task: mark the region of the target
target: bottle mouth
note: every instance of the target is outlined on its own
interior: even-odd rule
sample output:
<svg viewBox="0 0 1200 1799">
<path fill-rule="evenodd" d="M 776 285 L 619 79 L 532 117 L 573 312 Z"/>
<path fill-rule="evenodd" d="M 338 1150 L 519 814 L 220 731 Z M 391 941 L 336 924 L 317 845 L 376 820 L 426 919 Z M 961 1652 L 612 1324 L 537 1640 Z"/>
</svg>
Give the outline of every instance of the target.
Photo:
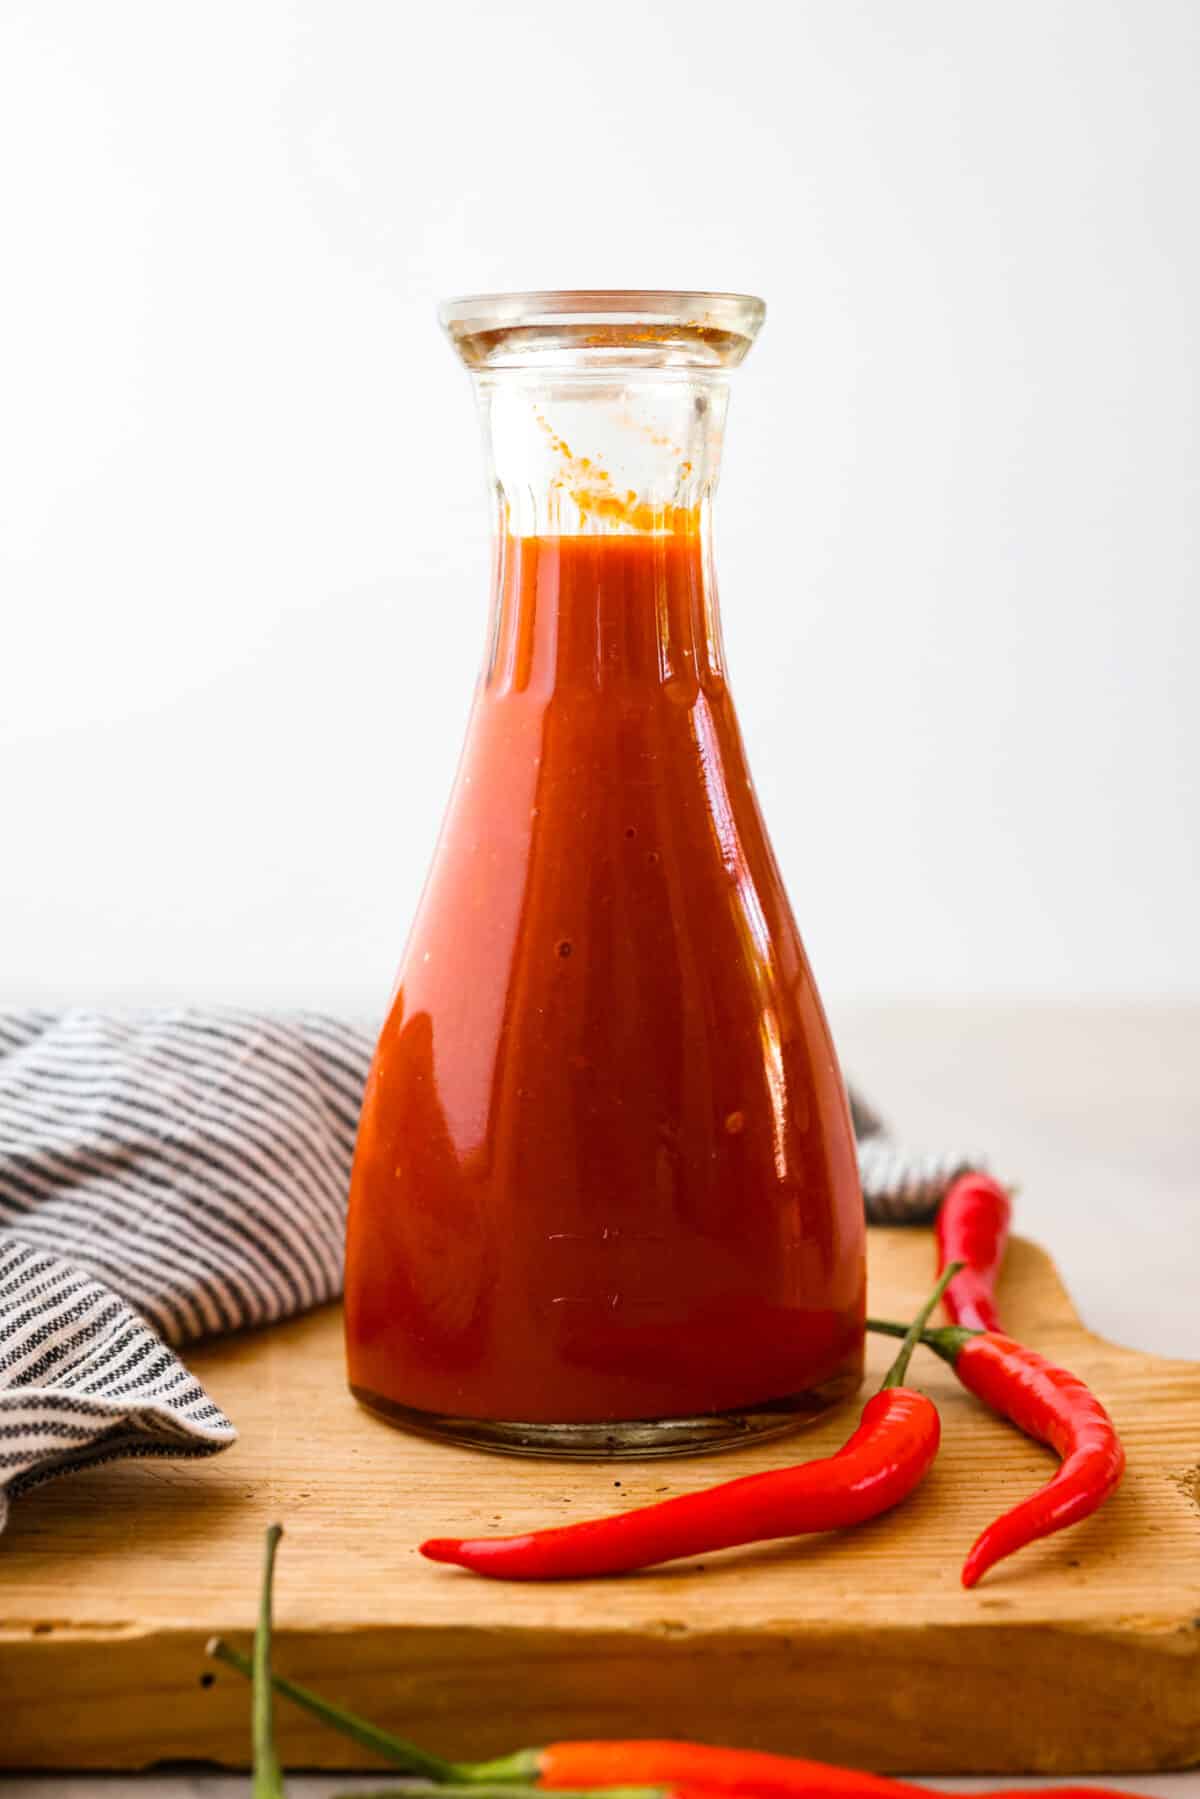
<svg viewBox="0 0 1200 1799">
<path fill-rule="evenodd" d="M 701 372 L 733 369 L 743 360 L 763 322 L 766 310 L 763 300 L 744 294 L 691 291 L 621 290 L 564 290 L 475 295 L 449 299 L 439 306 L 439 320 L 464 363 L 470 370 L 569 369 L 592 371 L 637 368 Z"/>
</svg>

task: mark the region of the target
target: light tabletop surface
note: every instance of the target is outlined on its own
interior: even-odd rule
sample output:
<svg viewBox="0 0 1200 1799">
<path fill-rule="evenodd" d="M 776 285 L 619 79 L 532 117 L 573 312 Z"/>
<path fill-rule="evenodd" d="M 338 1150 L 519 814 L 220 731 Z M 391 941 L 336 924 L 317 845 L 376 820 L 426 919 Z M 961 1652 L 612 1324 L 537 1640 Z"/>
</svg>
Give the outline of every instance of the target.
<svg viewBox="0 0 1200 1799">
<path fill-rule="evenodd" d="M 1200 1282 L 1200 1232 L 1197 1228 L 1197 1168 L 1200 1163 L 1200 1007 L 1152 1008 L 904 1006 L 848 1009 L 834 1018 L 844 1065 L 906 1143 L 982 1151 L 1000 1176 L 1018 1183 L 1018 1228 L 1051 1250 L 1086 1325 L 1112 1340 L 1165 1355 L 1200 1358 L 1196 1297 Z M 128 1792 L 140 1799 L 227 1799 L 250 1791 L 245 1776 L 163 1771 L 144 1775 L 0 1777 L 0 1799 L 99 1799 Z M 1200 1773 L 1104 1781 L 1106 1785 L 1172 1799 L 1200 1799 Z M 305 1799 L 395 1784 L 388 1777 L 293 1776 L 288 1792 Z M 986 1780 L 930 1781 L 928 1785 L 978 1792 Z"/>
</svg>

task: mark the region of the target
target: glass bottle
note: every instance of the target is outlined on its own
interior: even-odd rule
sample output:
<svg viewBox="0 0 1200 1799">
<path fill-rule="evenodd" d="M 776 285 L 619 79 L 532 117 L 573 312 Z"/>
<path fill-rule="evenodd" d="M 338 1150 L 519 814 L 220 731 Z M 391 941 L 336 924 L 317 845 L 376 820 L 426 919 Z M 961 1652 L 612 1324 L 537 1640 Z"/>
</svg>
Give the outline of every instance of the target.
<svg viewBox="0 0 1200 1799">
<path fill-rule="evenodd" d="M 721 645 L 710 529 L 729 379 L 763 322 L 762 302 L 742 295 L 593 291 L 496 295 L 448 302 L 440 318 L 476 385 L 487 445 L 495 531 L 492 601 L 485 656 L 454 789 L 367 1084 L 350 1193 L 346 1277 L 349 1382 L 359 1400 L 408 1427 L 499 1449 L 555 1455 L 647 1455 L 719 1446 L 783 1430 L 853 1392 L 861 1378 L 865 1277 L 864 1223 L 852 1131 L 834 1048 L 750 780 Z"/>
</svg>

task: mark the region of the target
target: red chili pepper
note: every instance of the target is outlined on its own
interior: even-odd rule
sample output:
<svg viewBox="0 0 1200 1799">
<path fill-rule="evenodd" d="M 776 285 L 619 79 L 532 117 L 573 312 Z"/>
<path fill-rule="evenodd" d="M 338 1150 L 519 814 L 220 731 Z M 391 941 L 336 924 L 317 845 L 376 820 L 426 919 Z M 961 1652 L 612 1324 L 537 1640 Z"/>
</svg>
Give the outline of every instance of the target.
<svg viewBox="0 0 1200 1799">
<path fill-rule="evenodd" d="M 1061 1467 L 1041 1489 L 993 1522 L 974 1543 L 962 1570 L 962 1584 L 971 1588 L 991 1566 L 1030 1543 L 1079 1522 L 1096 1511 L 1120 1483 L 1125 1467 L 1125 1451 L 1108 1412 L 1081 1379 L 999 1332 L 975 1332 L 954 1326 L 924 1332 L 922 1340 L 953 1367 L 962 1383 L 995 1412 L 1015 1423 L 1026 1434 L 1053 1447 L 1063 1459 Z M 901 1335 L 903 1326 L 869 1321 L 869 1328 Z"/>
<path fill-rule="evenodd" d="M 730 1758 L 728 1772 L 709 1781 L 665 1781 L 657 1785 L 553 1786 L 560 1799 L 946 1799 L 930 1786 L 914 1786 L 876 1774 L 857 1774 L 853 1768 L 835 1768 L 822 1761 L 792 1761 L 784 1756 L 759 1756 L 755 1750 L 705 1749 L 704 1743 L 631 1743 L 579 1744 L 581 1748 L 617 1749 L 617 1762 L 624 1751 L 637 1764 L 640 1749 L 676 1750 L 678 1757 L 706 1763 L 709 1756 Z M 534 1799 L 551 1788 L 481 1778 L 427 1789 L 445 1799 Z M 986 1788 L 972 1799 L 1134 1799 L 1104 1786 L 1026 1786 L 1022 1788 Z M 356 1790 L 352 1799 L 411 1799 L 404 1787 Z M 779 1780 L 762 1767 L 772 1760 L 782 1765 Z M 741 1773 L 735 1763 L 748 1763 Z"/>
<path fill-rule="evenodd" d="M 883 1776 L 783 1755 L 668 1740 L 634 1740 L 630 1741 L 582 1741 L 551 1744 L 538 1751 L 539 1787 L 551 1789 L 608 1788 L 625 1783 L 725 1796 L 742 1795 L 756 1799 L 908 1799 L 933 1799 L 932 1788 Z M 1053 1789 L 1054 1799 L 1102 1799 L 1107 1790 L 1085 1786 Z M 1021 1793 L 1001 1790 L 977 1794 L 974 1799 L 1036 1799 L 1037 1788 Z M 487 1764 L 488 1777 L 510 1763 Z"/>
<path fill-rule="evenodd" d="M 797 1795 L 828 1795 L 830 1799 L 927 1799 L 930 1789 L 881 1776 L 781 1755 L 667 1740 L 634 1740 L 630 1741 L 574 1741 L 551 1744 L 538 1751 L 538 1786 L 556 1790 L 574 1787 L 606 1787 L 631 1782 L 638 1785 L 686 1787 L 712 1794 L 753 1794 L 758 1799 L 793 1799 Z"/>
<path fill-rule="evenodd" d="M 967 1265 L 951 1282 L 944 1297 L 945 1309 L 954 1323 L 969 1329 L 999 1331 L 1001 1324 L 994 1297 L 994 1285 L 1004 1257 L 1011 1217 L 1011 1200 L 1005 1189 L 989 1175 L 973 1172 L 960 1176 L 949 1189 L 939 1210 L 935 1226 L 939 1273 L 950 1261 L 961 1261 Z"/>
<path fill-rule="evenodd" d="M 621 1573 L 666 1561 L 759 1541 L 837 1529 L 872 1518 L 898 1504 L 921 1481 L 936 1455 L 941 1430 L 936 1408 L 925 1396 L 903 1385 L 911 1352 L 929 1316 L 957 1267 L 947 1270 L 913 1326 L 879 1392 L 865 1406 L 858 1429 L 833 1457 L 733 1480 L 702 1491 L 606 1517 L 512 1537 L 430 1539 L 420 1545 L 422 1555 L 497 1578 L 530 1580 L 576 1578 Z"/>
</svg>

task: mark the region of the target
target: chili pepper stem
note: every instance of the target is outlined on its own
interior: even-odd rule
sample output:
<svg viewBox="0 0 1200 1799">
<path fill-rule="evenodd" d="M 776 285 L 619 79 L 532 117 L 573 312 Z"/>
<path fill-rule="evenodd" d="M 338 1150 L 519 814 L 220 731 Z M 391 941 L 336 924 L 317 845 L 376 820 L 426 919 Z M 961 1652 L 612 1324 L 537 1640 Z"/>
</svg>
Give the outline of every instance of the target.
<svg viewBox="0 0 1200 1799">
<path fill-rule="evenodd" d="M 541 1751 L 537 1749 L 520 1749 L 504 1757 L 483 1762 L 457 1765 L 454 1778 L 460 1780 L 489 1785 L 537 1782 L 541 1769 Z"/>
<path fill-rule="evenodd" d="M 271 1524 L 266 1531 L 264 1564 L 258 1622 L 255 1634 L 252 1679 L 253 1799 L 284 1799 L 285 1787 L 274 1740 L 273 1693 L 271 1678 L 271 1649 L 273 1574 L 277 1545 L 283 1533 L 280 1524 Z"/>
<path fill-rule="evenodd" d="M 904 1339 L 896 1358 L 881 1384 L 880 1391 L 904 1385 L 913 1351 L 923 1335 L 929 1320 L 949 1283 L 964 1268 L 964 1263 L 959 1261 L 948 1264 L 926 1302 L 903 1334 Z"/>
<path fill-rule="evenodd" d="M 943 1326 L 920 1331 L 919 1340 L 922 1345 L 932 1350 L 952 1366 L 968 1341 L 982 1333 L 959 1326 Z M 868 1332 L 899 1338 L 907 1338 L 912 1327 L 892 1321 L 868 1317 L 865 1324 Z"/>
<path fill-rule="evenodd" d="M 471 1781 L 475 1776 L 475 1768 L 451 1763 L 395 1736 L 284 1677 L 272 1674 L 271 1683 L 274 1690 L 336 1731 L 371 1752 L 413 1774 L 437 1783 Z M 484 1764 L 491 1782 L 533 1780 L 537 1773 L 536 1752 L 521 1752 L 501 1763 Z M 254 1670 L 250 1659 L 217 1636 L 207 1643 L 206 1654 L 249 1678 Z M 511 1766 L 511 1773 L 496 1772 L 507 1764 Z"/>
</svg>

